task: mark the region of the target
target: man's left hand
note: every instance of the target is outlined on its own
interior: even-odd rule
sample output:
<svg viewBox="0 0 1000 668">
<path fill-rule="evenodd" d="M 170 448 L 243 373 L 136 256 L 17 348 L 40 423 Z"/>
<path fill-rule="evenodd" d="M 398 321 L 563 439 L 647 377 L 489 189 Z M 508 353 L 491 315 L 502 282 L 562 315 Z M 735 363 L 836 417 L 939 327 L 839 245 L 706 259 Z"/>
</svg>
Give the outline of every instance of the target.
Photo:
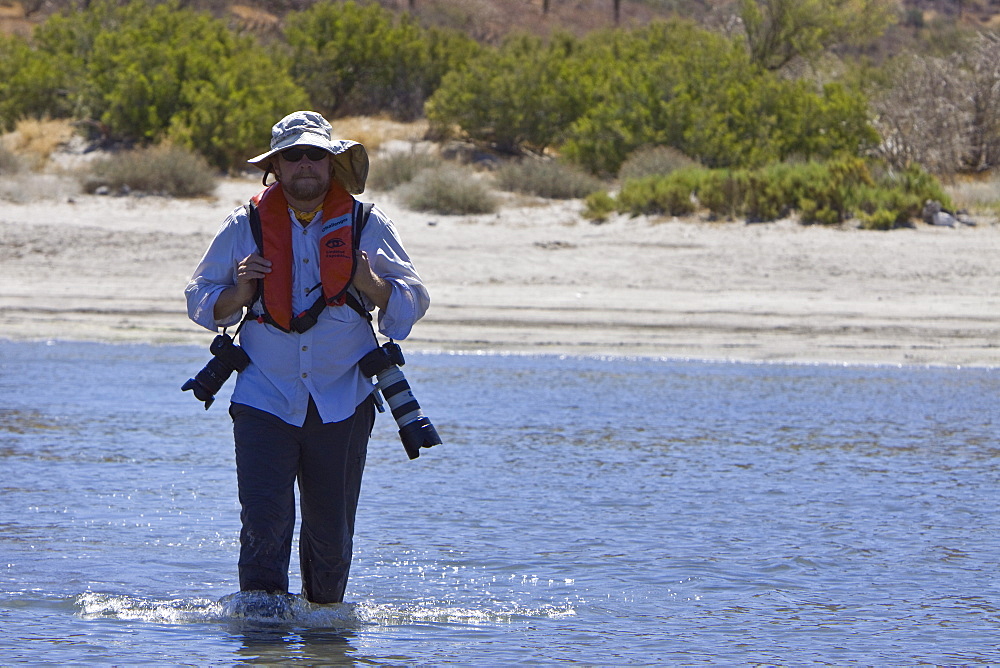
<svg viewBox="0 0 1000 668">
<path fill-rule="evenodd" d="M 353 286 L 360 291 L 371 301 L 382 310 L 386 309 L 391 292 L 391 285 L 375 273 L 371 266 L 367 253 L 361 250 L 356 250 L 357 265 L 353 281 Z"/>
</svg>

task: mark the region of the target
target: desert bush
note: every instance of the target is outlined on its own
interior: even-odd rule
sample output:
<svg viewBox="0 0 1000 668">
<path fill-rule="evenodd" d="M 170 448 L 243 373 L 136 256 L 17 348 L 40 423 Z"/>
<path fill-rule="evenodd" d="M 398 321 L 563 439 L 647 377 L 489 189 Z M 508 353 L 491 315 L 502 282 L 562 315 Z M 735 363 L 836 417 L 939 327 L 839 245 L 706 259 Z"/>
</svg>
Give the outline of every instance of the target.
<svg viewBox="0 0 1000 668">
<path fill-rule="evenodd" d="M 7 201 L 22 204 L 36 204 L 43 202 L 63 201 L 80 194 L 81 189 L 77 180 L 70 176 L 60 174 L 36 172 L 5 175 L 0 180 L 0 201 Z"/>
<path fill-rule="evenodd" d="M 906 224 L 912 220 L 920 218 L 926 201 L 933 200 L 940 202 L 944 208 L 953 208 L 952 200 L 937 179 L 919 166 L 912 165 L 904 170 L 880 167 L 875 172 L 873 182 L 855 188 L 852 193 L 852 201 L 855 207 L 855 212 L 864 227 L 871 229 L 888 229 Z M 881 223 L 872 222 L 877 219 L 883 221 L 890 213 L 894 216 L 892 226 L 886 227 Z"/>
<path fill-rule="evenodd" d="M 576 87 L 586 91 L 585 104 L 563 133 L 564 140 L 560 148 L 564 155 L 594 174 L 617 174 L 628 155 L 641 147 L 655 145 L 675 146 L 684 152 L 682 121 L 670 107 L 688 70 L 702 62 L 700 69 L 716 68 L 727 56 L 739 57 L 740 50 L 732 47 L 723 37 L 704 31 L 688 21 L 654 22 L 635 31 L 606 31 L 587 36 L 578 52 L 578 65 L 569 71 L 582 81 Z"/>
<path fill-rule="evenodd" d="M 893 84 L 873 96 L 874 124 L 881 136 L 877 154 L 896 168 L 902 169 L 913 163 L 923 164 L 936 174 L 951 173 L 961 168 L 964 157 L 970 153 L 969 128 L 972 118 L 964 91 L 967 87 L 966 75 L 954 59 L 929 58 L 913 56 L 898 61 L 891 66 Z"/>
<path fill-rule="evenodd" d="M 24 166 L 34 169 L 40 169 L 59 148 L 71 140 L 75 133 L 74 125 L 67 120 L 39 119 L 25 118 L 16 123 L 15 130 L 5 137 L 7 149 L 19 155 Z"/>
<path fill-rule="evenodd" d="M 413 119 L 422 113 L 425 100 L 438 86 L 444 74 L 478 50 L 478 46 L 469 38 L 455 31 L 421 28 L 409 14 L 397 15 L 375 3 L 360 5 L 353 1 L 335 2 L 325 0 L 299 12 L 288 14 L 285 36 L 292 54 L 291 73 L 307 92 L 318 110 L 329 115 L 389 113 L 398 118 Z"/>
<path fill-rule="evenodd" d="M 707 209 L 715 216 L 731 219 L 744 215 L 749 181 L 747 170 L 735 170 L 723 169 L 709 170 L 705 169 L 700 172 L 695 194 L 699 204 Z"/>
<path fill-rule="evenodd" d="M 855 194 L 856 208 L 854 212 L 863 229 L 890 229 L 903 225 L 920 216 L 923 206 L 923 201 L 918 194 L 907 192 L 886 182 L 875 185 L 859 188 Z"/>
<path fill-rule="evenodd" d="M 550 199 L 571 199 L 582 198 L 602 188 L 603 184 L 599 179 L 577 168 L 555 160 L 524 159 L 516 161 L 509 161 L 502 164 L 495 174 L 498 187 L 503 190 L 522 193 Z"/>
<path fill-rule="evenodd" d="M 381 147 L 391 142 L 402 142 L 412 144 L 423 140 L 427 135 L 428 125 L 425 119 L 419 119 L 415 121 L 397 121 L 381 115 L 379 116 L 365 116 L 341 117 L 334 119 L 329 119 L 333 126 L 333 136 L 356 141 L 365 145 L 369 153 L 373 153 Z"/>
<path fill-rule="evenodd" d="M 623 181 L 647 176 L 666 175 L 678 169 L 696 166 L 696 162 L 672 146 L 647 146 L 638 149 L 627 156 L 618 173 L 618 178 Z"/>
<path fill-rule="evenodd" d="M 88 3 L 83 11 L 76 7 L 54 15 L 36 30 L 33 48 L 14 47 L 18 68 L 25 68 L 11 83 L 0 78 L 0 113 L 5 124 L 23 116 L 38 115 L 38 105 L 55 117 L 70 116 L 98 121 L 110 137 L 128 142 L 153 143 L 166 139 L 197 151 L 219 168 L 236 167 L 259 149 L 270 125 L 290 110 L 309 105 L 305 92 L 292 82 L 280 54 L 262 50 L 250 37 L 235 35 L 223 21 L 181 7 L 177 0 L 155 5 L 137 0 L 120 6 L 107 0 Z M 14 104 L 3 93 L 12 87 L 17 96 Z M 22 82 L 29 75 L 38 79 L 29 85 Z"/>
<path fill-rule="evenodd" d="M 25 118 L 39 118 L 47 116 L 62 117 L 71 115 L 73 110 L 72 97 L 64 94 L 71 82 L 65 69 L 60 66 L 57 59 L 48 54 L 32 48 L 26 40 L 17 36 L 0 36 L 0 132 L 13 130 L 18 120 Z"/>
<path fill-rule="evenodd" d="M 799 212 L 801 222 L 808 223 L 833 224 L 842 222 L 852 215 L 859 204 L 857 194 L 867 188 L 875 185 L 867 163 L 859 158 L 846 158 L 823 163 L 808 163 L 796 171 L 798 191 L 792 195 L 792 201 Z"/>
<path fill-rule="evenodd" d="M 970 177 L 959 178 L 946 186 L 946 190 L 953 203 L 953 208 L 988 212 L 994 215 L 1000 214 L 1000 175 L 994 172 Z"/>
<path fill-rule="evenodd" d="M 747 171 L 747 185 L 743 207 L 744 216 L 750 221 L 767 221 L 779 219 L 787 215 L 793 207 L 791 189 L 792 181 L 789 177 L 790 166 L 785 164 L 774 164 Z"/>
<path fill-rule="evenodd" d="M 745 33 L 747 48 L 754 62 L 764 68 L 775 70 L 780 69 L 796 59 L 814 60 L 824 51 L 837 46 L 866 44 L 874 41 L 896 20 L 899 9 L 893 0 L 825 0 L 821 2 L 804 2 L 800 0 L 771 0 L 767 2 L 741 0 L 738 5 L 741 23 Z"/>
<path fill-rule="evenodd" d="M 907 193 L 912 194 L 919 198 L 922 207 L 923 202 L 929 199 L 940 201 L 947 209 L 952 207 L 951 199 L 939 180 L 921 165 L 912 164 L 902 170 L 885 170 L 878 181 Z"/>
<path fill-rule="evenodd" d="M 606 191 L 596 191 L 586 196 L 583 217 L 594 222 L 604 222 L 616 209 L 615 199 L 609 195 Z"/>
<path fill-rule="evenodd" d="M 982 171 L 1000 164 L 1000 69 L 996 65 L 1000 57 L 1000 35 L 984 31 L 969 45 L 943 56 L 902 56 L 886 66 L 883 75 L 871 94 L 875 125 L 881 136 L 879 155 L 899 170 L 915 162 L 940 177 L 965 170 Z"/>
<path fill-rule="evenodd" d="M 616 209 L 626 213 L 683 215 L 697 209 L 691 198 L 715 215 L 729 217 L 741 216 L 752 221 L 768 221 L 797 213 L 803 224 L 837 224 L 857 215 L 864 225 L 874 225 L 892 213 L 894 225 L 900 225 L 920 215 L 924 200 L 933 199 L 950 208 L 951 202 L 938 181 L 930 174 L 915 167 L 902 171 L 889 170 L 856 157 L 823 162 L 780 163 L 753 170 L 712 170 L 701 168 L 679 170 L 665 177 L 646 177 L 625 182 L 615 202 Z"/>
<path fill-rule="evenodd" d="M 618 210 L 635 215 L 664 215 L 681 216 L 693 213 L 696 209 L 694 196 L 700 177 L 698 168 L 674 171 L 668 176 L 652 176 L 626 181 L 622 186 L 617 199 Z"/>
<path fill-rule="evenodd" d="M 22 160 L 17 154 L 10 150 L 0 142 L 0 175 L 8 175 L 15 174 L 23 170 L 24 165 Z"/>
<path fill-rule="evenodd" d="M 884 209 L 877 209 L 871 213 L 863 213 L 859 214 L 859 222 L 862 229 L 873 230 L 887 230 L 892 229 L 903 222 L 899 220 L 899 216 L 897 212 Z"/>
<path fill-rule="evenodd" d="M 585 107 L 587 81 L 579 70 L 580 62 L 574 56 L 580 46 L 576 38 L 560 35 L 547 43 L 535 37 L 519 36 L 506 41 L 498 50 L 485 50 L 462 67 L 445 74 L 440 86 L 427 102 L 425 110 L 433 132 L 445 137 L 453 126 L 457 126 L 472 140 L 490 145 L 501 151 L 514 154 L 526 149 L 538 152 L 557 143 L 567 127 L 578 117 Z"/>
<path fill-rule="evenodd" d="M 594 173 L 617 173 L 629 154 L 644 145 L 672 146 L 707 167 L 756 167 L 798 156 L 803 159 L 825 159 L 840 153 L 859 154 L 878 140 L 868 121 L 867 101 L 859 90 L 834 83 L 819 88 L 810 82 L 784 78 L 754 66 L 742 45 L 686 23 L 653 24 L 631 33 L 615 33 L 598 45 L 587 41 L 588 54 L 604 53 L 598 60 L 605 63 L 607 73 L 588 85 L 592 102 L 564 133 L 565 140 L 560 149 L 567 156 Z M 621 44 L 626 35 L 633 43 Z"/>
<path fill-rule="evenodd" d="M 467 171 L 452 165 L 445 165 L 439 168 L 422 172 L 401 190 L 402 200 L 407 207 L 419 211 L 426 211 L 445 215 L 458 214 L 474 214 L 493 213 L 499 205 L 496 196 L 484 182 Z"/>
<path fill-rule="evenodd" d="M 115 154 L 93 161 L 87 171 L 81 174 L 81 184 L 86 192 L 92 193 L 103 187 L 114 193 L 135 191 L 171 197 L 190 198 L 212 195 L 218 183 L 216 173 L 202 156 L 181 147 L 164 144 Z"/>
<path fill-rule="evenodd" d="M 89 68 L 104 106 L 101 120 L 115 131 L 150 143 L 165 138 L 202 154 L 214 165 L 223 169 L 243 164 L 244 159 L 258 152 L 269 127 L 292 108 L 302 108 L 308 104 L 304 92 L 291 82 L 275 56 L 260 49 L 249 38 L 237 37 L 221 22 L 205 14 L 182 10 L 173 2 L 157 6 L 130 25 L 98 34 Z"/>
<path fill-rule="evenodd" d="M 436 155 L 413 150 L 412 151 L 396 152 L 382 156 L 372 161 L 368 184 L 373 188 L 381 190 L 391 190 L 399 186 L 410 182 L 424 171 L 436 169 L 442 167 L 442 159 Z"/>
<path fill-rule="evenodd" d="M 997 166 L 1000 162 L 1000 67 L 996 66 L 1000 58 L 1000 36 L 995 32 L 984 32 L 978 36 L 974 47 L 963 54 L 963 68 L 968 74 L 969 89 L 967 95 L 971 108 L 971 118 L 969 142 L 969 153 L 965 159 L 966 167 L 978 171 Z"/>
</svg>

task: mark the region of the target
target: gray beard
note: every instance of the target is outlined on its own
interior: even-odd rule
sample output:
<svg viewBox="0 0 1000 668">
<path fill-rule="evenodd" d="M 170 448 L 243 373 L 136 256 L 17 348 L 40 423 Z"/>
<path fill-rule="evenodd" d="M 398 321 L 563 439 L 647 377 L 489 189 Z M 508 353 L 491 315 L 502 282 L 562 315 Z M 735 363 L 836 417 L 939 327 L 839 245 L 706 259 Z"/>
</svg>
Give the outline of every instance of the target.
<svg viewBox="0 0 1000 668">
<path fill-rule="evenodd" d="M 310 201 L 325 195 L 325 191 L 320 179 L 297 179 L 293 178 L 288 182 L 282 182 L 282 186 L 286 193 L 294 199 L 301 201 Z"/>
</svg>

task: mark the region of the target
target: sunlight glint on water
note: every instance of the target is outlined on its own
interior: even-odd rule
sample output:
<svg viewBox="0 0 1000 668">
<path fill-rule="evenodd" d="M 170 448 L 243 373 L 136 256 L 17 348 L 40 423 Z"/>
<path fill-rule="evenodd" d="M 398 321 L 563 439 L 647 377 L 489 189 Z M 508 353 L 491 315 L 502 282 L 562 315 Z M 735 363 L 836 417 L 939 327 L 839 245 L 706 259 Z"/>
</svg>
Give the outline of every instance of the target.
<svg viewBox="0 0 1000 668">
<path fill-rule="evenodd" d="M 1000 597 L 996 554 L 1000 554 L 997 423 L 1000 377 L 996 370 L 757 365 L 491 355 L 429 355 L 407 350 L 406 376 L 444 442 L 409 462 L 388 416 L 378 418 L 362 493 L 351 583 L 345 605 L 313 606 L 297 598 L 278 621 L 241 615 L 234 603 L 239 524 L 226 389 L 209 412 L 178 388 L 207 361 L 207 348 L 0 342 L 0 599 L 0 653 L 5 662 L 226 663 L 283 661 L 501 664 L 528 660 L 603 663 L 987 663 L 1000 661 Z"/>
</svg>

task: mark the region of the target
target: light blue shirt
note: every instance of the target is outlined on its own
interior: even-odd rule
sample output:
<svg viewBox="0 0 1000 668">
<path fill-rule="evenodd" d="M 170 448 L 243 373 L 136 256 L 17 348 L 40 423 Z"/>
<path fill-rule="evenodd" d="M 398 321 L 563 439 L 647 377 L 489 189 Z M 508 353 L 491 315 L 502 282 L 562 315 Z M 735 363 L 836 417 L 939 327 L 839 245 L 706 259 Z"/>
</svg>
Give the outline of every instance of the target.
<svg viewBox="0 0 1000 668">
<path fill-rule="evenodd" d="M 357 361 L 378 345 L 367 321 L 347 304 L 324 308 L 315 326 L 303 333 L 289 333 L 250 319 L 240 332 L 239 343 L 252 361 L 238 376 L 231 401 L 266 411 L 295 426 L 304 425 L 310 395 L 325 423 L 347 419 L 374 388 L 370 380 L 359 372 Z M 391 293 L 386 309 L 378 312 L 378 328 L 383 335 L 402 341 L 429 306 L 429 295 L 400 241 L 393 224 L 382 211 L 375 206 L 361 235 L 359 248 L 366 252 L 374 272 L 390 283 Z M 239 324 L 241 312 L 223 321 L 216 321 L 212 312 L 223 289 L 235 285 L 238 264 L 257 249 L 244 207 L 239 207 L 226 218 L 185 289 L 189 318 L 211 331 Z M 311 307 L 318 293 L 309 291 L 320 282 L 319 249 L 321 212 L 305 227 L 288 211 L 292 225 L 293 271 L 292 312 L 299 313 Z M 375 305 L 356 292 L 363 305 L 371 312 Z M 255 317 L 263 312 L 259 302 L 251 308 Z"/>
</svg>

